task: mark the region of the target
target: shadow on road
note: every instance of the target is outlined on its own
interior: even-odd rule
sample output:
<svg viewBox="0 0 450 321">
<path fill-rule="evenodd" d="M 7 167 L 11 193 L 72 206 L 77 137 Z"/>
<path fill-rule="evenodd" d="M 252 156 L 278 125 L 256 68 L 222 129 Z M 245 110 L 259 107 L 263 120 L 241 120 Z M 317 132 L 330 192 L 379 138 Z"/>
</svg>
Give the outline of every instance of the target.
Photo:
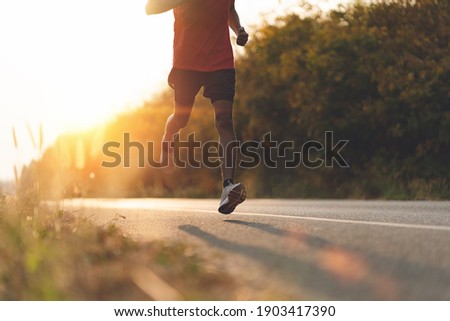
<svg viewBox="0 0 450 321">
<path fill-rule="evenodd" d="M 420 264 L 415 262 L 411 262 L 402 258 L 387 257 L 376 253 L 345 249 L 319 237 L 296 231 L 285 230 L 263 223 L 238 220 L 227 220 L 223 222 L 254 228 L 276 236 L 287 238 L 292 241 L 303 244 L 317 251 L 318 255 L 317 264 L 336 277 L 348 281 L 360 281 L 368 278 L 372 278 L 373 289 L 376 293 L 375 297 L 392 300 L 448 300 L 450 296 L 450 271 L 429 265 Z"/>
<path fill-rule="evenodd" d="M 181 225 L 178 229 L 199 238 L 211 245 L 220 249 L 239 254 L 252 259 L 261 263 L 274 272 L 276 277 L 296 286 L 300 289 L 300 293 L 311 293 L 318 297 L 325 299 L 344 300 L 377 300 L 392 299 L 393 293 L 386 293 L 386 291 L 378 291 L 377 285 L 371 279 L 361 278 L 350 280 L 338 276 L 332 268 L 333 262 L 338 265 L 349 263 L 347 257 L 342 252 L 332 248 L 321 257 L 314 261 L 301 259 L 284 255 L 263 247 L 251 245 L 246 245 L 220 238 L 197 227 L 192 225 Z M 254 223 L 240 222 L 240 224 L 256 224 L 256 226 L 264 228 L 267 231 L 276 235 L 285 235 L 284 231 L 274 228 L 269 225 Z M 323 247 L 327 247 L 326 240 L 324 244 L 315 246 Z M 313 244 L 318 244 L 314 238 L 311 238 Z"/>
<path fill-rule="evenodd" d="M 324 248 L 331 245 L 330 242 L 322 238 L 310 235 L 303 233 L 292 231 L 288 231 L 274 227 L 271 225 L 262 223 L 242 221 L 243 220 L 226 220 L 223 222 L 246 226 L 259 229 L 270 234 L 278 236 L 287 237 L 296 241 L 303 242 L 307 244 L 308 246 L 319 249 Z"/>
</svg>

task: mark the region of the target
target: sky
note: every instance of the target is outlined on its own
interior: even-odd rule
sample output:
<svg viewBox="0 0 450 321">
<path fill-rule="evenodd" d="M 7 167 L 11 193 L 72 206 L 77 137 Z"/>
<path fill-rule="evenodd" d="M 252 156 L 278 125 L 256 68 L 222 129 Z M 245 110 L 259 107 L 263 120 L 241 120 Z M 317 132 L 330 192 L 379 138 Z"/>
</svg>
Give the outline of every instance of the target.
<svg viewBox="0 0 450 321">
<path fill-rule="evenodd" d="M 39 149 L 33 145 L 30 133 L 38 140 L 40 125 L 43 129 L 44 147 L 51 145 L 57 136 L 65 132 L 88 128 L 112 118 L 119 112 L 137 107 L 164 88 L 172 61 L 173 17 L 172 12 L 150 16 L 146 15 L 144 9 L 146 0 L 80 0 L 76 1 L 56 0 L 0 0 L 0 180 L 14 178 L 14 165 L 18 168 L 39 156 Z M 242 24 L 250 29 L 260 23 L 262 16 L 271 16 L 298 9 L 298 0 L 236 0 L 236 5 Z M 336 6 L 336 0 L 317 0 L 312 2 L 324 9 Z M 15 132 L 17 145 L 13 144 L 13 127 Z"/>
</svg>

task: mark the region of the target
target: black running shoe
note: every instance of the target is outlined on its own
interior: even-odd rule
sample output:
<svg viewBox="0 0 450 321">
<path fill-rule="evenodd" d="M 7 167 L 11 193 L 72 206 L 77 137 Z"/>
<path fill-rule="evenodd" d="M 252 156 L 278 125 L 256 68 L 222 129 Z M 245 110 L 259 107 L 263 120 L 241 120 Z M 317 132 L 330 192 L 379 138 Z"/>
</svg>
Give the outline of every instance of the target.
<svg viewBox="0 0 450 321">
<path fill-rule="evenodd" d="M 222 194 L 218 211 L 222 214 L 231 214 L 235 210 L 236 206 L 243 202 L 246 198 L 247 190 L 245 185 L 241 183 L 234 184 L 230 184 L 224 188 Z"/>
</svg>

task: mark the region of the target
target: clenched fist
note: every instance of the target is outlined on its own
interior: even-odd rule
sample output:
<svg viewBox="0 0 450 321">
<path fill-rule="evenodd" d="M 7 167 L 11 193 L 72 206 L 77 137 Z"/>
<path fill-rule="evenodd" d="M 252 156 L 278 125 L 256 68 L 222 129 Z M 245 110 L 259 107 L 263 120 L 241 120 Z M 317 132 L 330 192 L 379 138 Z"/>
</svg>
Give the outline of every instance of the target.
<svg viewBox="0 0 450 321">
<path fill-rule="evenodd" d="M 246 42 L 247 43 L 249 35 L 248 34 L 243 27 L 242 27 L 238 29 L 237 41 L 236 41 L 239 46 L 245 46 Z"/>
</svg>

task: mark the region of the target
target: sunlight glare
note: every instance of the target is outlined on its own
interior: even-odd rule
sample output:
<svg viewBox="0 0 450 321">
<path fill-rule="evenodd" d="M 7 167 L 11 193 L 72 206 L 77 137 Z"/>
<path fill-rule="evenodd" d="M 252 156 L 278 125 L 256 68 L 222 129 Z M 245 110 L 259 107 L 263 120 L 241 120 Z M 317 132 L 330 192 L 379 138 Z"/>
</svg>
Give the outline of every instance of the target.
<svg viewBox="0 0 450 321">
<path fill-rule="evenodd" d="M 13 164 L 24 164 L 37 153 L 31 149 L 23 132 L 26 124 L 36 129 L 41 123 L 44 129 L 45 147 L 53 143 L 55 138 L 63 132 L 84 129 L 109 120 L 120 112 L 137 107 L 164 87 L 166 77 L 171 67 L 173 38 L 172 31 L 173 16 L 170 12 L 157 16 L 148 17 L 145 13 L 145 1 L 96 0 L 96 1 L 82 0 L 70 3 L 56 0 L 43 0 L 39 1 L 24 0 L 0 2 L 0 82 L 1 89 L 0 102 L 2 113 L 0 120 L 0 148 L 10 151 L 2 156 L 2 166 L 0 173 L 1 178 L 13 178 Z M 11 127 L 17 128 L 21 150 L 13 150 L 11 139 Z"/>
<path fill-rule="evenodd" d="M 63 123 L 66 128 L 76 129 L 85 127 L 99 122 L 125 107 L 135 107 L 141 103 L 162 87 L 161 80 L 170 67 L 171 59 L 171 13 L 155 17 L 147 17 L 144 12 L 144 2 L 103 1 L 93 1 L 83 0 L 70 4 L 54 0 L 44 0 L 39 2 L 27 1 L 1 3 L 0 28 L 9 32 L 1 34 L 1 41 L 7 45 L 0 56 L 3 65 L 9 67 L 9 75 L 14 74 L 21 86 L 22 96 L 15 92 L 14 97 L 26 96 L 23 103 L 12 101 L 2 102 L 2 106 L 6 104 L 20 110 L 21 117 L 25 119 L 31 110 L 30 121 L 38 118 L 50 127 Z M 38 95 L 44 99 L 35 99 Z"/>
</svg>

